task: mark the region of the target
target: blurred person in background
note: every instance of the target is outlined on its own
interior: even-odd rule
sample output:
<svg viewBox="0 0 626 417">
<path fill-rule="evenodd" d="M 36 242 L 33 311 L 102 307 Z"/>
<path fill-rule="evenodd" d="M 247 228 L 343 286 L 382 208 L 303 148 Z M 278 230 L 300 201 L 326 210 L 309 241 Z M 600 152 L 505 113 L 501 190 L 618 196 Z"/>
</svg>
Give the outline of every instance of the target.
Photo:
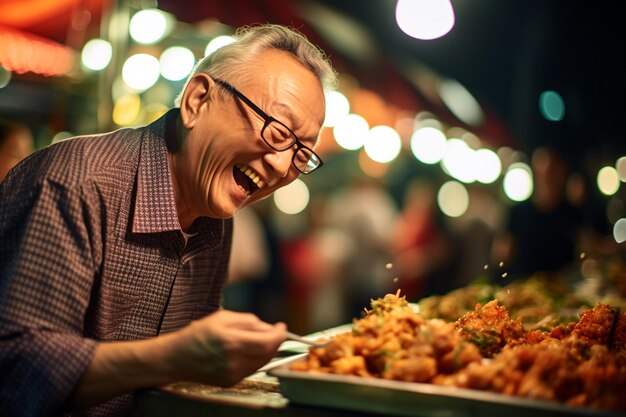
<svg viewBox="0 0 626 417">
<path fill-rule="evenodd" d="M 437 279 L 437 274 L 450 258 L 451 254 L 450 244 L 440 222 L 435 193 L 432 183 L 425 180 L 413 180 L 406 188 L 402 210 L 393 226 L 391 243 L 395 265 L 394 272 L 398 279 L 398 286 L 409 301 L 415 301 L 427 294 L 438 292 L 437 284 L 448 282 L 449 278 Z"/>
<path fill-rule="evenodd" d="M 11 121 L 0 119 L 0 182 L 4 179 L 10 170 L 22 160 L 34 151 L 34 144 L 33 137 L 29 129 L 22 124 Z"/>
<path fill-rule="evenodd" d="M 272 224 L 269 212 L 273 203 L 271 199 L 265 199 L 243 209 L 239 211 L 233 219 L 234 223 L 231 256 L 233 261 L 229 263 L 229 277 L 223 293 L 223 307 L 232 310 L 253 313 L 261 319 L 268 322 L 284 321 L 292 331 L 296 331 L 292 325 L 285 300 L 287 284 L 285 278 L 283 260 L 280 254 L 279 242 L 281 238 L 277 234 Z"/>
<path fill-rule="evenodd" d="M 454 218 L 448 218 L 446 223 L 449 239 L 453 243 L 453 261 L 449 273 L 448 279 L 440 281 L 439 287 L 447 285 L 448 290 L 460 288 L 476 282 L 488 281 L 495 271 L 500 271 L 499 266 L 500 258 L 495 265 L 491 265 L 491 251 L 496 233 L 502 230 L 505 221 L 506 209 L 502 202 L 489 190 L 483 187 L 472 187 L 468 189 L 469 195 L 469 205 L 464 215 Z M 498 279 L 502 279 L 500 274 Z"/>
<path fill-rule="evenodd" d="M 589 179 L 584 175 L 578 172 L 572 172 L 568 177 L 566 185 L 566 194 L 568 201 L 583 213 L 583 220 L 581 234 L 577 251 L 585 256 L 609 257 L 623 249 L 623 245 L 618 244 L 612 234 L 612 227 L 606 205 L 600 195 L 592 192 Z"/>
<path fill-rule="evenodd" d="M 566 196 L 566 184 L 570 171 L 569 163 L 556 149 L 549 147 L 541 147 L 533 152 L 531 162 L 534 185 L 534 190 L 531 198 L 511 207 L 504 233 L 498 236 L 494 243 L 493 259 L 496 264 L 503 261 L 509 279 L 522 278 L 527 277 L 537 272 L 544 272 L 548 274 L 560 274 L 576 259 L 583 219 L 581 210 L 570 203 Z"/>
<path fill-rule="evenodd" d="M 282 241 L 280 246 L 284 262 L 289 294 L 290 323 L 302 333 L 310 333 L 349 322 L 355 316 L 349 312 L 346 294 L 355 291 L 352 287 L 346 289 L 346 262 L 357 249 L 350 234 L 333 222 L 330 197 L 318 195 L 309 202 L 310 208 L 300 217 L 305 225 L 303 231 Z"/>
<path fill-rule="evenodd" d="M 230 258 L 235 261 L 229 263 L 228 279 L 224 292 L 224 306 L 229 309 L 240 311 L 252 311 L 251 307 L 255 296 L 252 290 L 252 283 L 259 280 L 263 280 L 267 275 L 270 268 L 270 260 L 269 249 L 265 237 L 261 220 L 251 205 L 238 211 L 233 218 L 233 232 Z"/>
<path fill-rule="evenodd" d="M 355 178 L 345 188 L 340 190 L 330 197 L 328 204 L 328 222 L 347 238 L 348 242 L 342 242 L 343 249 L 337 251 L 342 254 L 345 271 L 344 283 L 346 303 L 349 307 L 347 319 L 361 316 L 364 307 L 370 304 L 371 299 L 381 297 L 391 291 L 395 292 L 396 285 L 394 279 L 396 271 L 387 268 L 387 264 L 393 263 L 391 244 L 392 230 L 398 215 L 398 208 L 388 191 L 379 180 L 368 178 Z"/>
<path fill-rule="evenodd" d="M 287 335 L 284 323 L 270 324 L 253 315 L 220 309 L 220 299 L 228 269 L 233 223 L 232 218 L 239 210 L 321 166 L 321 160 L 314 152 L 325 115 L 324 89 L 335 83 L 335 73 L 324 54 L 297 32 L 279 25 L 261 25 L 238 31 L 237 41 L 204 58 L 193 71 L 176 103 L 176 107 L 146 127 L 65 140 L 38 151 L 23 161 L 0 186 L 0 393 L 0 415 L 42 416 L 47 415 L 129 415 L 134 390 L 186 379 L 228 387 L 269 361 Z"/>
</svg>

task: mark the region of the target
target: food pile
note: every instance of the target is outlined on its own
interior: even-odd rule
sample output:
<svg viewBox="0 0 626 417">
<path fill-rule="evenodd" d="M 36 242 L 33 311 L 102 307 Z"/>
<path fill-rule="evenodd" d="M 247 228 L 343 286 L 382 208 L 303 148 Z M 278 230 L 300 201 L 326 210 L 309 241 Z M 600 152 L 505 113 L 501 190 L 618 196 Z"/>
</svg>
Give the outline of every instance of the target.
<svg viewBox="0 0 626 417">
<path fill-rule="evenodd" d="M 559 324 L 577 320 L 580 310 L 592 307 L 595 303 L 588 299 L 575 294 L 564 282 L 553 279 L 548 279 L 539 274 L 525 279 L 507 283 L 506 288 L 493 283 L 476 282 L 443 295 L 436 295 L 425 298 L 419 301 L 420 314 L 426 318 L 441 318 L 447 321 L 455 321 L 468 312 L 473 311 L 476 303 L 484 304 L 492 300 L 497 300 L 500 305 L 506 308 L 512 319 L 521 318 L 523 324 L 526 329 L 539 328 L 548 329 Z"/>
<path fill-rule="evenodd" d="M 538 272 L 523 279 L 519 279 L 512 282 L 507 280 L 492 282 L 486 282 L 479 279 L 469 285 L 454 290 L 446 294 L 430 296 L 419 301 L 420 314 L 426 318 L 441 318 L 447 321 L 455 321 L 464 314 L 473 310 L 476 303 L 484 304 L 492 300 L 498 300 L 499 305 L 505 307 L 512 319 L 521 318 L 524 326 L 527 330 L 538 328 L 548 330 L 557 325 L 577 321 L 581 310 L 593 307 L 598 302 L 620 308 L 626 312 L 626 259 L 620 255 L 601 260 L 586 259 L 593 268 L 593 279 L 589 280 L 579 278 Z"/>
<path fill-rule="evenodd" d="M 527 330 L 523 325 L 521 318 L 511 319 L 507 310 L 495 300 L 480 304 L 454 322 L 447 322 L 441 318 L 427 319 L 414 311 L 404 297 L 397 292 L 371 302 L 371 310 L 366 310 L 363 318 L 354 321 L 352 332 L 338 335 L 324 347 L 311 349 L 306 360 L 292 364 L 292 370 L 349 375 L 442 385 L 482 390 L 523 397 L 560 402 L 569 405 L 626 411 L 626 313 L 622 312 L 614 322 L 617 310 L 606 304 L 598 304 L 582 313 L 578 321 L 557 325 L 548 330 L 539 329 Z"/>
</svg>

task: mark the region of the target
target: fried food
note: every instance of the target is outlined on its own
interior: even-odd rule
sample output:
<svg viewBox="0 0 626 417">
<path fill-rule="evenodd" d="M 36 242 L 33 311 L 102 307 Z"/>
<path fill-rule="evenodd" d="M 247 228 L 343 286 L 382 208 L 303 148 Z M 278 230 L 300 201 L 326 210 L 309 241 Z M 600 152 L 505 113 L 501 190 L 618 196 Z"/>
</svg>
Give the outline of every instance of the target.
<svg viewBox="0 0 626 417">
<path fill-rule="evenodd" d="M 468 312 L 452 323 L 438 318 L 428 319 L 414 312 L 404 298 L 397 292 L 371 302 L 371 308 L 363 318 L 354 321 L 352 333 L 339 335 L 323 348 L 312 348 L 306 360 L 292 365 L 293 370 L 328 373 L 414 382 L 419 382 L 489 391 L 503 394 L 558 402 L 569 405 L 618 410 L 626 410 L 626 338 L 626 313 L 621 313 L 616 322 L 614 336 L 609 344 L 616 310 L 607 304 L 599 304 L 583 312 L 578 321 L 559 325 L 548 331 L 539 329 L 525 330 L 521 318 L 512 319 L 507 309 L 496 300 L 474 306 L 473 311 Z"/>
<path fill-rule="evenodd" d="M 481 307 L 480 304 L 476 304 L 474 311 L 467 313 L 456 321 L 456 328 L 465 339 L 471 342 L 479 348 L 482 355 L 486 358 L 491 358 L 501 351 L 503 347 L 512 342 L 522 339 L 524 335 L 524 329 L 521 318 L 514 320 L 510 319 L 508 312 L 504 307 L 498 305 L 498 300 L 493 300 Z"/>
<path fill-rule="evenodd" d="M 444 321 L 440 319 L 426 320 L 414 313 L 404 297 L 388 293 L 384 298 L 372 301 L 372 310 L 366 311 L 365 317 L 354 322 L 352 333 L 338 335 L 324 347 L 311 349 L 307 362 L 295 364 L 293 369 L 320 372 L 381 378 L 415 382 L 428 382 L 436 375 L 441 373 L 448 374 L 461 369 L 471 362 L 481 360 L 482 356 L 476 346 L 464 340 L 453 324 Z"/>
<path fill-rule="evenodd" d="M 444 295 L 430 296 L 419 301 L 420 312 L 424 318 L 441 318 L 451 322 L 457 320 L 466 313 L 473 311 L 476 303 L 483 304 L 496 299 L 500 305 L 506 308 L 511 318 L 516 319 L 521 317 L 524 327 L 529 330 L 536 329 L 548 330 L 559 324 L 568 322 L 577 319 L 580 308 L 588 308 L 594 306 L 589 300 L 575 295 L 564 283 L 554 279 L 549 279 L 539 273 L 526 279 L 507 283 L 506 288 L 498 285 L 477 282 L 462 288 L 454 290 Z"/>
</svg>

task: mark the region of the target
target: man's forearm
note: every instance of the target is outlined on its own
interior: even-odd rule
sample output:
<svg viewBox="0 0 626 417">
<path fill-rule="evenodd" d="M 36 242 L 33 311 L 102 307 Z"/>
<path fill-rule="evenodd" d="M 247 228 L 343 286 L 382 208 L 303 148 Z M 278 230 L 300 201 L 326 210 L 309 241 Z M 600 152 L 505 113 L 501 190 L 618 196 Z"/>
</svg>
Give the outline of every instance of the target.
<svg viewBox="0 0 626 417">
<path fill-rule="evenodd" d="M 137 341 L 102 343 L 97 347 L 90 363 L 75 388 L 69 406 L 74 407 L 84 407 L 96 404 L 120 394 L 143 388 L 158 386 L 179 380 L 197 381 L 220 386 L 233 385 L 265 364 L 275 355 L 279 345 L 286 338 L 286 327 L 284 323 L 270 324 L 263 322 L 251 314 L 222 310 L 193 322 L 182 329 L 155 338 Z"/>
<path fill-rule="evenodd" d="M 165 384 L 174 380 L 172 373 L 167 367 L 167 361 L 163 360 L 163 344 L 165 337 L 136 341 L 100 343 L 96 350 L 88 367 L 79 381 L 72 395 L 70 402 L 71 408 L 79 408 L 94 405 L 120 394 L 138 389 Z"/>
</svg>

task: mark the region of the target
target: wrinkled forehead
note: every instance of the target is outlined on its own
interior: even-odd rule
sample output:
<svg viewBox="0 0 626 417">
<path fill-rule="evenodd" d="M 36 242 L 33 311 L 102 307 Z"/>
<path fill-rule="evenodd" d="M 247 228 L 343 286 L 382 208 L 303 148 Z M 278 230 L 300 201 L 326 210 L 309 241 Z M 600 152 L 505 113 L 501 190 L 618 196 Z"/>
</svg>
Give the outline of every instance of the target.
<svg viewBox="0 0 626 417">
<path fill-rule="evenodd" d="M 274 49 L 265 51 L 257 57 L 256 62 L 258 68 L 252 71 L 249 83 L 257 87 L 259 92 L 264 92 L 267 96 L 261 99 L 267 105 L 271 106 L 271 110 L 292 118 L 302 114 L 322 124 L 325 113 L 325 101 L 322 86 L 316 75 L 293 56 L 284 51 Z M 277 118 L 276 114 L 271 115 Z"/>
</svg>

